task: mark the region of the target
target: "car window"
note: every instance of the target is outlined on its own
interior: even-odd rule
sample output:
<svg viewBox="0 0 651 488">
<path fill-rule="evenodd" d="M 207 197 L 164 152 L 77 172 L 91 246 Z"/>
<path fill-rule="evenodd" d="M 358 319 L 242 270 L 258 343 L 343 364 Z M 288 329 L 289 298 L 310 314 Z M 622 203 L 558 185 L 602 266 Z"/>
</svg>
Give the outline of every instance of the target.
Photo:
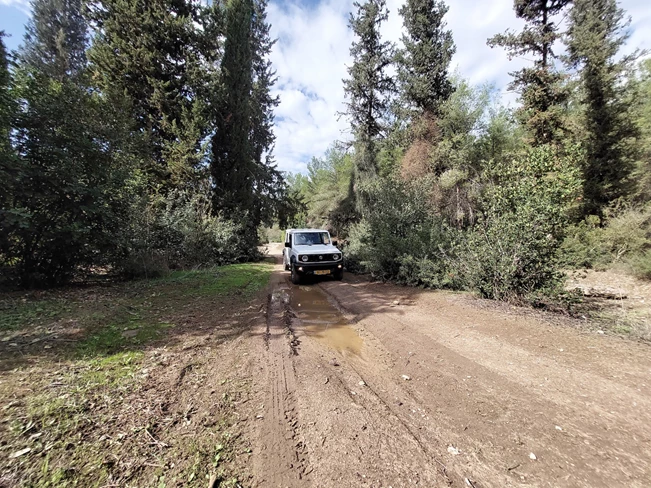
<svg viewBox="0 0 651 488">
<path fill-rule="evenodd" d="M 294 244 L 299 245 L 307 245 L 326 244 L 330 244 L 328 233 L 324 232 L 319 233 L 317 232 L 312 232 L 308 233 L 300 233 L 294 234 Z"/>
</svg>

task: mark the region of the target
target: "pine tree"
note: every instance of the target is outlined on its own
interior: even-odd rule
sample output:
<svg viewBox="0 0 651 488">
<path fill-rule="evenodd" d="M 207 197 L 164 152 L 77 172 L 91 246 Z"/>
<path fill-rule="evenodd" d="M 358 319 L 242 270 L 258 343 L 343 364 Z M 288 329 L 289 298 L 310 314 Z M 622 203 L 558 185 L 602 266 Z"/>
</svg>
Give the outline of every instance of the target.
<svg viewBox="0 0 651 488">
<path fill-rule="evenodd" d="M 430 117 L 436 117 L 440 115 L 441 104 L 447 100 L 453 91 L 453 87 L 448 77 L 448 71 L 451 59 L 456 50 L 451 31 L 445 29 L 446 25 L 443 19 L 449 8 L 440 0 L 407 0 L 400 10 L 406 32 L 402 37 L 404 48 L 399 52 L 398 59 L 399 78 L 404 99 L 420 113 Z"/>
<path fill-rule="evenodd" d="M 12 79 L 9 67 L 9 56 L 4 43 L 4 32 L 0 30 L 0 255 L 6 254 L 9 243 L 9 229 L 10 225 L 12 200 L 17 169 L 15 156 L 10 138 L 12 126 L 12 120 L 15 116 L 16 107 L 11 89 Z"/>
<path fill-rule="evenodd" d="M 514 0 L 514 7 L 517 17 L 527 22 L 522 32 L 516 34 L 510 31 L 496 35 L 488 40 L 489 47 L 501 46 L 506 48 L 510 59 L 517 56 L 530 55 L 535 56 L 534 66 L 525 68 L 511 74 L 514 78 L 509 88 L 520 92 L 522 105 L 518 113 L 519 118 L 527 128 L 534 145 L 546 144 L 557 140 L 563 126 L 563 111 L 569 94 L 563 83 L 564 76 L 554 68 L 554 61 L 557 57 L 553 50 L 555 41 L 559 39 L 561 35 L 554 20 L 573 0 Z"/>
<path fill-rule="evenodd" d="M 355 178 L 358 184 L 367 181 L 377 176 L 377 140 L 385 129 L 390 103 L 389 97 L 395 91 L 395 83 L 392 77 L 386 73 L 392 62 L 394 49 L 391 43 L 381 41 L 380 26 L 388 17 L 385 0 L 368 0 L 362 4 L 355 2 L 356 13 L 350 15 L 349 25 L 356 38 L 351 47 L 350 52 L 354 62 L 348 69 L 349 78 L 343 81 L 347 100 L 347 113 L 355 139 Z"/>
<path fill-rule="evenodd" d="M 240 212 L 245 212 L 253 209 L 253 186 L 256 173 L 253 148 L 249 138 L 253 129 L 252 118 L 251 95 L 253 84 L 252 24 L 254 7 L 252 0 L 229 0 L 226 9 L 226 35 L 221 70 L 222 91 L 216 112 L 215 131 L 212 140 L 212 151 L 211 170 L 214 187 L 213 204 L 215 211 L 220 211 L 231 217 Z"/>
<path fill-rule="evenodd" d="M 635 145 L 632 140 L 639 135 L 631 111 L 630 100 L 625 95 L 624 75 L 629 71 L 635 55 L 616 60 L 617 54 L 628 38 L 627 28 L 630 22 L 626 20 L 624 11 L 618 7 L 616 0 L 576 0 L 570 12 L 570 24 L 568 32 L 568 59 L 571 67 L 580 69 L 584 132 L 583 144 L 586 154 L 584 169 L 584 215 L 602 215 L 605 207 L 620 198 L 629 195 L 633 189 L 631 174 L 635 165 Z"/>
<path fill-rule="evenodd" d="M 50 77 L 61 81 L 80 72 L 86 65 L 86 50 L 88 43 L 88 26 L 82 14 L 82 0 L 37 0 L 32 3 L 32 16 L 26 27 L 26 33 L 23 47 L 20 52 L 21 61 L 26 65 Z"/>
</svg>

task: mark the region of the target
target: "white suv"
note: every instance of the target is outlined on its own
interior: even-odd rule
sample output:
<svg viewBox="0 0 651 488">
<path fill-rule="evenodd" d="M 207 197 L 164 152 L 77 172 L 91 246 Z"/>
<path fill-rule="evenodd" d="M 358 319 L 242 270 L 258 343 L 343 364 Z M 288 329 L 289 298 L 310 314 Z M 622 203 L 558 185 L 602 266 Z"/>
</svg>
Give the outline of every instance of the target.
<svg viewBox="0 0 651 488">
<path fill-rule="evenodd" d="M 343 256 L 341 251 L 336 247 L 337 243 L 332 241 L 328 231 L 319 229 L 287 229 L 285 239 L 285 247 L 283 251 L 283 263 L 286 270 L 291 271 L 291 282 L 298 285 L 302 276 L 309 275 L 330 275 L 340 281 L 343 277 Z"/>
</svg>

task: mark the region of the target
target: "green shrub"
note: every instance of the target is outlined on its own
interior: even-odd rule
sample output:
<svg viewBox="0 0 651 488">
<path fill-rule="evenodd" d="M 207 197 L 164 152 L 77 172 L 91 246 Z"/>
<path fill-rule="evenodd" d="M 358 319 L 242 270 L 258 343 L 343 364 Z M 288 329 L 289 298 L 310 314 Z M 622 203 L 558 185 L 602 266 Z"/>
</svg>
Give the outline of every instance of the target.
<svg viewBox="0 0 651 488">
<path fill-rule="evenodd" d="M 646 250 L 645 252 L 636 254 L 633 255 L 626 260 L 626 262 L 632 273 L 632 274 L 641 279 L 651 280 L 651 250 Z"/>
<path fill-rule="evenodd" d="M 211 214 L 209 198 L 205 195 L 182 192 L 172 192 L 168 197 L 154 202 L 144 199 L 134 206 L 134 216 L 129 233 L 125 235 L 125 247 L 117 264 L 120 271 L 128 277 L 151 277 L 160 276 L 170 269 L 196 268 L 255 260 L 261 256 L 257 248 L 258 240 L 257 229 L 250 229 L 244 225 Z M 240 222 L 247 222 L 244 217 Z"/>
<path fill-rule="evenodd" d="M 599 217 L 591 216 L 579 223 L 568 228 L 567 235 L 562 247 L 562 258 L 565 266 L 573 268 L 604 268 L 614 263 L 643 257 L 647 249 L 651 248 L 651 207 L 645 208 L 629 208 L 611 216 L 606 216 L 605 225 L 600 226 Z"/>
<path fill-rule="evenodd" d="M 453 267 L 459 274 L 460 284 L 465 288 L 478 291 L 483 297 L 498 299 L 508 299 L 539 293 L 552 293 L 559 288 L 562 278 L 559 268 L 558 251 L 562 241 L 569 206 L 574 202 L 580 186 L 580 180 L 572 154 L 564 155 L 549 147 L 541 147 L 532 150 L 524 157 L 517 160 L 491 164 L 485 173 L 489 180 L 481 199 L 483 211 L 476 224 L 472 229 L 464 233 L 452 253 Z"/>
<path fill-rule="evenodd" d="M 447 285 L 444 257 L 441 250 L 449 246 L 450 232 L 442 219 L 430 213 L 421 183 L 409 184 L 401 181 L 389 179 L 379 179 L 361 189 L 367 208 L 360 222 L 352 227 L 349 234 L 349 243 L 346 249 L 348 269 L 369 272 L 374 279 L 389 280 L 416 286 L 432 286 L 439 287 Z"/>
</svg>

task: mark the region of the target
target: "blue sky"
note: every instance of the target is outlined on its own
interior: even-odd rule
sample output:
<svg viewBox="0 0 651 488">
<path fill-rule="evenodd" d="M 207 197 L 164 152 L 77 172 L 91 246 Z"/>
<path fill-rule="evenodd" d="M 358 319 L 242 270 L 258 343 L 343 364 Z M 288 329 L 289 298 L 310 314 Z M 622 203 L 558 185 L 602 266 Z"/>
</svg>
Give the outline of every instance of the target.
<svg viewBox="0 0 651 488">
<path fill-rule="evenodd" d="M 343 110 L 344 97 L 341 80 L 346 76 L 346 65 L 350 65 L 349 48 L 353 38 L 347 27 L 348 15 L 352 8 L 352 0 L 330 0 L 284 1 L 270 0 L 269 13 L 273 36 L 279 39 L 272 54 L 272 61 L 279 77 L 274 92 L 280 96 L 281 103 L 276 112 L 276 158 L 280 168 L 289 171 L 304 171 L 306 164 L 312 156 L 321 156 L 334 140 L 345 138 L 346 121 L 336 115 Z M 474 84 L 491 83 L 501 92 L 504 103 L 515 103 L 515 95 L 505 91 L 510 79 L 508 73 L 528 63 L 525 59 L 508 60 L 502 48 L 491 49 L 486 46 L 486 38 L 510 28 L 516 30 L 522 26 L 512 11 L 512 0 L 447 0 L 450 9 L 447 15 L 448 27 L 452 30 L 457 49 L 451 67 Z M 647 0 L 621 0 L 620 4 L 632 18 L 631 37 L 624 51 L 630 52 L 637 48 L 651 50 L 651 10 Z M 27 0 L 0 0 L 0 29 L 13 36 L 5 40 L 9 48 L 14 49 L 21 43 L 29 9 Z M 387 40 L 398 42 L 401 35 L 401 19 L 397 13 L 404 0 L 387 0 L 389 19 L 383 27 L 383 34 Z"/>
</svg>

